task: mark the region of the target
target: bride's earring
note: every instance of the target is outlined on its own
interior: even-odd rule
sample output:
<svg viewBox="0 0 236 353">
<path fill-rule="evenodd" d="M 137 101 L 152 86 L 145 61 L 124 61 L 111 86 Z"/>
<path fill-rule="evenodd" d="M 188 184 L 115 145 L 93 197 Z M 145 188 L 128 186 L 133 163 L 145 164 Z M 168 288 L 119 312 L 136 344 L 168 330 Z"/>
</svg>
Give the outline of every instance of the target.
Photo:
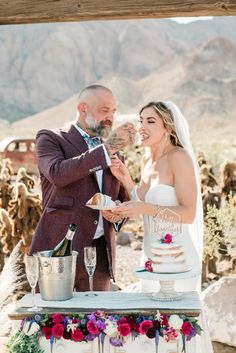
<svg viewBox="0 0 236 353">
<path fill-rule="evenodd" d="M 165 141 L 169 140 L 168 139 L 169 134 L 167 132 L 165 135 Z"/>
</svg>

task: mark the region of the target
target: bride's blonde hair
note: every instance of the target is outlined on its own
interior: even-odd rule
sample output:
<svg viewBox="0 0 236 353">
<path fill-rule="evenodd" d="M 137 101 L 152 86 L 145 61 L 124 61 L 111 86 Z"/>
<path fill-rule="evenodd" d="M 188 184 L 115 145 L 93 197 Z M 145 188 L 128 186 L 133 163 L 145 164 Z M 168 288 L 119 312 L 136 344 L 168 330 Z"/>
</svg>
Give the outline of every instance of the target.
<svg viewBox="0 0 236 353">
<path fill-rule="evenodd" d="M 163 102 L 150 102 L 144 106 L 140 109 L 139 113 L 140 117 L 144 109 L 149 108 L 153 108 L 161 119 L 162 119 L 164 126 L 170 133 L 170 140 L 172 144 L 176 146 L 183 147 L 177 135 L 174 120 L 173 115 L 171 110 L 167 108 Z"/>
</svg>

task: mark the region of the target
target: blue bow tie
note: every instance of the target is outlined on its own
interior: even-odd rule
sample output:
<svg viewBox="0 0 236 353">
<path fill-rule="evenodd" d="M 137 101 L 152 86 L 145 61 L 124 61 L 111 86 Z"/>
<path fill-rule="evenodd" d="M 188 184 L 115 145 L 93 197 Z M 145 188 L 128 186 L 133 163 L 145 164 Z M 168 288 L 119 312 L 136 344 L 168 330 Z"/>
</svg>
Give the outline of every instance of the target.
<svg viewBox="0 0 236 353">
<path fill-rule="evenodd" d="M 83 135 L 83 139 L 85 140 L 89 147 L 93 148 L 99 145 L 100 143 L 101 145 L 101 141 L 99 137 L 91 137 L 87 135 Z"/>
</svg>

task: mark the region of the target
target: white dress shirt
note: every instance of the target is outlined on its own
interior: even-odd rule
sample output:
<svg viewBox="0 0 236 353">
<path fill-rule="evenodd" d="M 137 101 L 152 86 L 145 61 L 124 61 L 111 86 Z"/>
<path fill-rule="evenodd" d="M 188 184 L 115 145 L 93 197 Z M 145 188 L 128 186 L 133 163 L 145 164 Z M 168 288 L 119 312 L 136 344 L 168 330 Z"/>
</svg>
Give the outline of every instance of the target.
<svg viewBox="0 0 236 353">
<path fill-rule="evenodd" d="M 94 235 L 94 239 L 97 239 L 104 234 L 103 221 L 102 213 L 100 211 L 99 213 L 99 219 L 95 234 Z M 103 170 L 101 169 L 95 172 L 99 188 L 100 192 L 102 192 L 102 186 Z M 104 153 L 108 167 L 109 166 L 111 165 L 111 161 L 105 146 L 103 145 L 105 144 L 101 144 L 103 147 Z M 79 133 L 83 136 L 90 136 L 74 122 L 73 123 L 74 127 L 76 128 Z M 88 145 L 90 144 L 87 144 L 89 149 L 91 149 L 93 148 Z"/>
</svg>

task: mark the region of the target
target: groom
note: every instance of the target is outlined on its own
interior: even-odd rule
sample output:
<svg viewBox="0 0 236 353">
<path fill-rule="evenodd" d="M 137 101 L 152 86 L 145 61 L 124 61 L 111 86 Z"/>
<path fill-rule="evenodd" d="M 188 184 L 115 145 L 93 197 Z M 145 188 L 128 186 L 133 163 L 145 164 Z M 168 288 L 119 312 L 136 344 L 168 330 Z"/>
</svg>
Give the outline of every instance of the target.
<svg viewBox="0 0 236 353">
<path fill-rule="evenodd" d="M 95 246 L 97 251 L 97 264 L 94 276 L 94 291 L 110 290 L 110 278 L 114 279 L 115 248 L 114 223 L 118 222 L 120 217 L 106 215 L 106 219 L 102 217 L 102 213 L 85 206 L 86 202 L 97 192 L 101 192 L 110 196 L 115 200 L 125 201 L 128 197 L 120 182 L 111 174 L 109 166 L 111 165 L 110 157 L 121 149 L 134 143 L 135 130 L 132 124 L 124 124 L 112 132 L 112 127 L 115 119 L 116 101 L 111 91 L 106 87 L 99 85 L 92 85 L 87 87 L 80 93 L 77 108 L 77 115 L 75 121 L 60 129 L 48 130 L 44 129 L 38 132 L 36 139 L 36 151 L 41 180 L 43 212 L 31 244 L 30 253 L 52 249 L 63 239 L 70 223 L 75 223 L 78 227 L 73 240 L 73 250 L 78 251 L 77 266 L 75 284 L 75 291 L 85 291 L 89 290 L 88 277 L 84 264 L 83 253 L 83 248 L 87 246 Z M 104 138 L 104 144 L 100 138 Z"/>
</svg>

